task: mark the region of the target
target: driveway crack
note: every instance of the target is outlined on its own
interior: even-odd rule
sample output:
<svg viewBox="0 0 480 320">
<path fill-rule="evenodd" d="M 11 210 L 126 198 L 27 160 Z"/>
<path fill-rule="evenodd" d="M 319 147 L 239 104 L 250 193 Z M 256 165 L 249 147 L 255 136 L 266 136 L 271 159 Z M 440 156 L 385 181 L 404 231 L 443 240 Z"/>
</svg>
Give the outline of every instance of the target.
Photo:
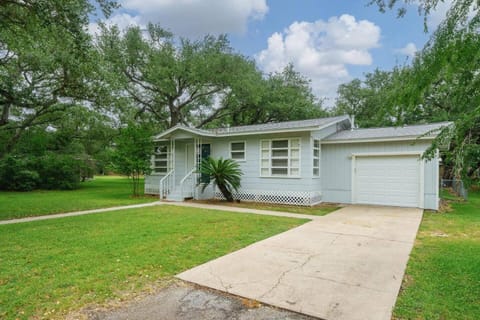
<svg viewBox="0 0 480 320">
<path fill-rule="evenodd" d="M 276 282 L 271 288 L 261 295 L 258 299 L 262 299 L 263 298 L 274 290 L 279 286 L 286 275 L 291 272 L 298 269 L 303 269 L 304 266 L 311 261 L 311 259 L 319 255 L 317 254 L 311 254 L 313 255 L 308 255 L 304 262 L 300 264 L 281 273 Z"/>
<path fill-rule="evenodd" d="M 231 286 L 226 286 L 221 277 L 214 273 L 210 265 L 208 269 L 210 274 L 219 281 L 225 292 L 229 293 L 229 288 L 230 290 Z"/>
</svg>

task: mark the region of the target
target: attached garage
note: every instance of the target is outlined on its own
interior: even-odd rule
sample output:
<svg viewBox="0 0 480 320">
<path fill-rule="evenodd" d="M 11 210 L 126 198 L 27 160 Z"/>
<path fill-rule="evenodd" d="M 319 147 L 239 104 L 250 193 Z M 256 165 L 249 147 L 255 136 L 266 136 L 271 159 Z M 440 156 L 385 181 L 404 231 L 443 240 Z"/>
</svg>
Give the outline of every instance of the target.
<svg viewBox="0 0 480 320">
<path fill-rule="evenodd" d="M 422 154 L 428 149 L 436 135 L 435 131 L 450 123 L 440 123 L 403 127 L 394 127 L 346 130 L 335 133 L 321 140 L 321 176 L 322 200 L 328 202 L 414 207 L 437 210 L 439 203 L 439 155 L 429 160 L 422 159 Z"/>
<path fill-rule="evenodd" d="M 352 156 L 352 203 L 384 205 L 412 207 L 423 207 L 423 162 L 418 154 L 356 154 Z"/>
</svg>

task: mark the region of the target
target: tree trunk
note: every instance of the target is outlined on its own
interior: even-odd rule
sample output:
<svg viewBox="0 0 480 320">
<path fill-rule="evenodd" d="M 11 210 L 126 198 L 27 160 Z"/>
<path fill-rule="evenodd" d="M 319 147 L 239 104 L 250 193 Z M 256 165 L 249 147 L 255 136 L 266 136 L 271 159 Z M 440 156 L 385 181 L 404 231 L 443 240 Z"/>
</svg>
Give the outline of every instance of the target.
<svg viewBox="0 0 480 320">
<path fill-rule="evenodd" d="M 179 111 L 174 104 L 170 104 L 172 105 L 169 105 L 170 115 L 170 128 L 175 126 L 176 125 L 182 121 L 181 116 Z"/>
<path fill-rule="evenodd" d="M 221 184 L 218 185 L 218 186 L 223 195 L 229 203 L 234 201 L 233 197 L 231 193 L 226 187 L 225 185 Z"/>
<path fill-rule="evenodd" d="M 8 103 L 4 105 L 3 104 L 2 113 L 0 119 L 0 126 L 3 126 L 7 124 L 9 120 L 9 118 L 10 104 Z"/>
</svg>

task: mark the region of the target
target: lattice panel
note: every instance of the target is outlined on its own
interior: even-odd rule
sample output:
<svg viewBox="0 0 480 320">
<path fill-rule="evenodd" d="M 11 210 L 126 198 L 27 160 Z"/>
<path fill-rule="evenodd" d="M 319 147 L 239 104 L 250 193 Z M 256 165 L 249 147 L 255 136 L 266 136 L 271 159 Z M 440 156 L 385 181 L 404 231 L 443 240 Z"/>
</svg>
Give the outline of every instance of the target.
<svg viewBox="0 0 480 320">
<path fill-rule="evenodd" d="M 260 202 L 267 203 L 273 203 L 295 205 L 299 205 L 308 206 L 317 203 L 321 202 L 321 197 L 320 193 L 316 192 L 297 192 L 293 191 L 287 192 L 279 192 L 257 191 L 242 191 L 233 194 L 234 199 L 242 201 Z M 225 200 L 221 192 L 217 191 L 215 193 L 215 199 Z"/>
<path fill-rule="evenodd" d="M 151 194 L 158 195 L 159 193 L 159 185 L 153 185 L 145 184 L 145 194 Z"/>
</svg>

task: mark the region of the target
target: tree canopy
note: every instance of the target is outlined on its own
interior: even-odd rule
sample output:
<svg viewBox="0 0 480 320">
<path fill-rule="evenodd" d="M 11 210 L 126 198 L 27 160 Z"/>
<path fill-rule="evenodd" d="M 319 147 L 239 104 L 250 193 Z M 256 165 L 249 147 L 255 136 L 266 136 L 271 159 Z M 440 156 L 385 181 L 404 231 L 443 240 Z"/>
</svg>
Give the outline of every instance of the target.
<svg viewBox="0 0 480 320">
<path fill-rule="evenodd" d="M 235 52 L 231 47 L 226 36 L 207 36 L 200 40 L 194 41 L 182 38 L 177 38 L 157 25 L 150 24 L 146 31 L 134 26 L 123 32 L 116 27 L 104 27 L 97 46 L 110 66 L 110 71 L 117 84 L 118 96 L 125 100 L 133 107 L 135 117 L 147 116 L 166 128 L 181 124 L 203 127 L 212 124 L 216 126 L 245 124 L 311 118 L 321 113 L 321 103 L 315 100 L 307 80 L 302 77 L 289 65 L 283 72 L 263 76 L 253 61 Z"/>
<path fill-rule="evenodd" d="M 410 65 L 398 66 L 390 71 L 377 70 L 367 75 L 363 81 L 357 79 L 339 87 L 335 111 L 339 113 L 345 112 L 355 115 L 359 124 L 366 126 L 403 125 L 430 122 L 453 121 L 454 125 L 441 131 L 429 150 L 424 156 L 428 158 L 434 156 L 437 148 L 449 145 L 449 151 L 445 152 L 445 163 L 453 169 L 451 176 L 469 181 L 478 176 L 480 164 L 480 50 L 480 36 L 478 32 L 480 24 L 477 8 L 473 8 L 474 1 L 467 0 L 463 1 L 454 1 L 445 19 L 435 31 L 426 45 L 416 56 Z M 439 1 L 420 1 L 420 7 L 426 15 L 437 5 Z M 379 4 L 381 9 L 392 8 L 401 1 L 371 1 Z"/>
<path fill-rule="evenodd" d="M 25 131 L 33 127 L 53 124 L 63 117 L 70 107 L 94 100 L 98 87 L 99 77 L 96 65 L 97 58 L 92 46 L 90 37 L 86 31 L 90 15 L 95 13 L 95 6 L 86 0 L 48 1 L 0 1 L 0 136 L 2 143 L 0 149 L 0 158 L 12 150 Z M 100 0 L 97 2 L 107 15 L 115 5 L 114 1 Z"/>
</svg>

